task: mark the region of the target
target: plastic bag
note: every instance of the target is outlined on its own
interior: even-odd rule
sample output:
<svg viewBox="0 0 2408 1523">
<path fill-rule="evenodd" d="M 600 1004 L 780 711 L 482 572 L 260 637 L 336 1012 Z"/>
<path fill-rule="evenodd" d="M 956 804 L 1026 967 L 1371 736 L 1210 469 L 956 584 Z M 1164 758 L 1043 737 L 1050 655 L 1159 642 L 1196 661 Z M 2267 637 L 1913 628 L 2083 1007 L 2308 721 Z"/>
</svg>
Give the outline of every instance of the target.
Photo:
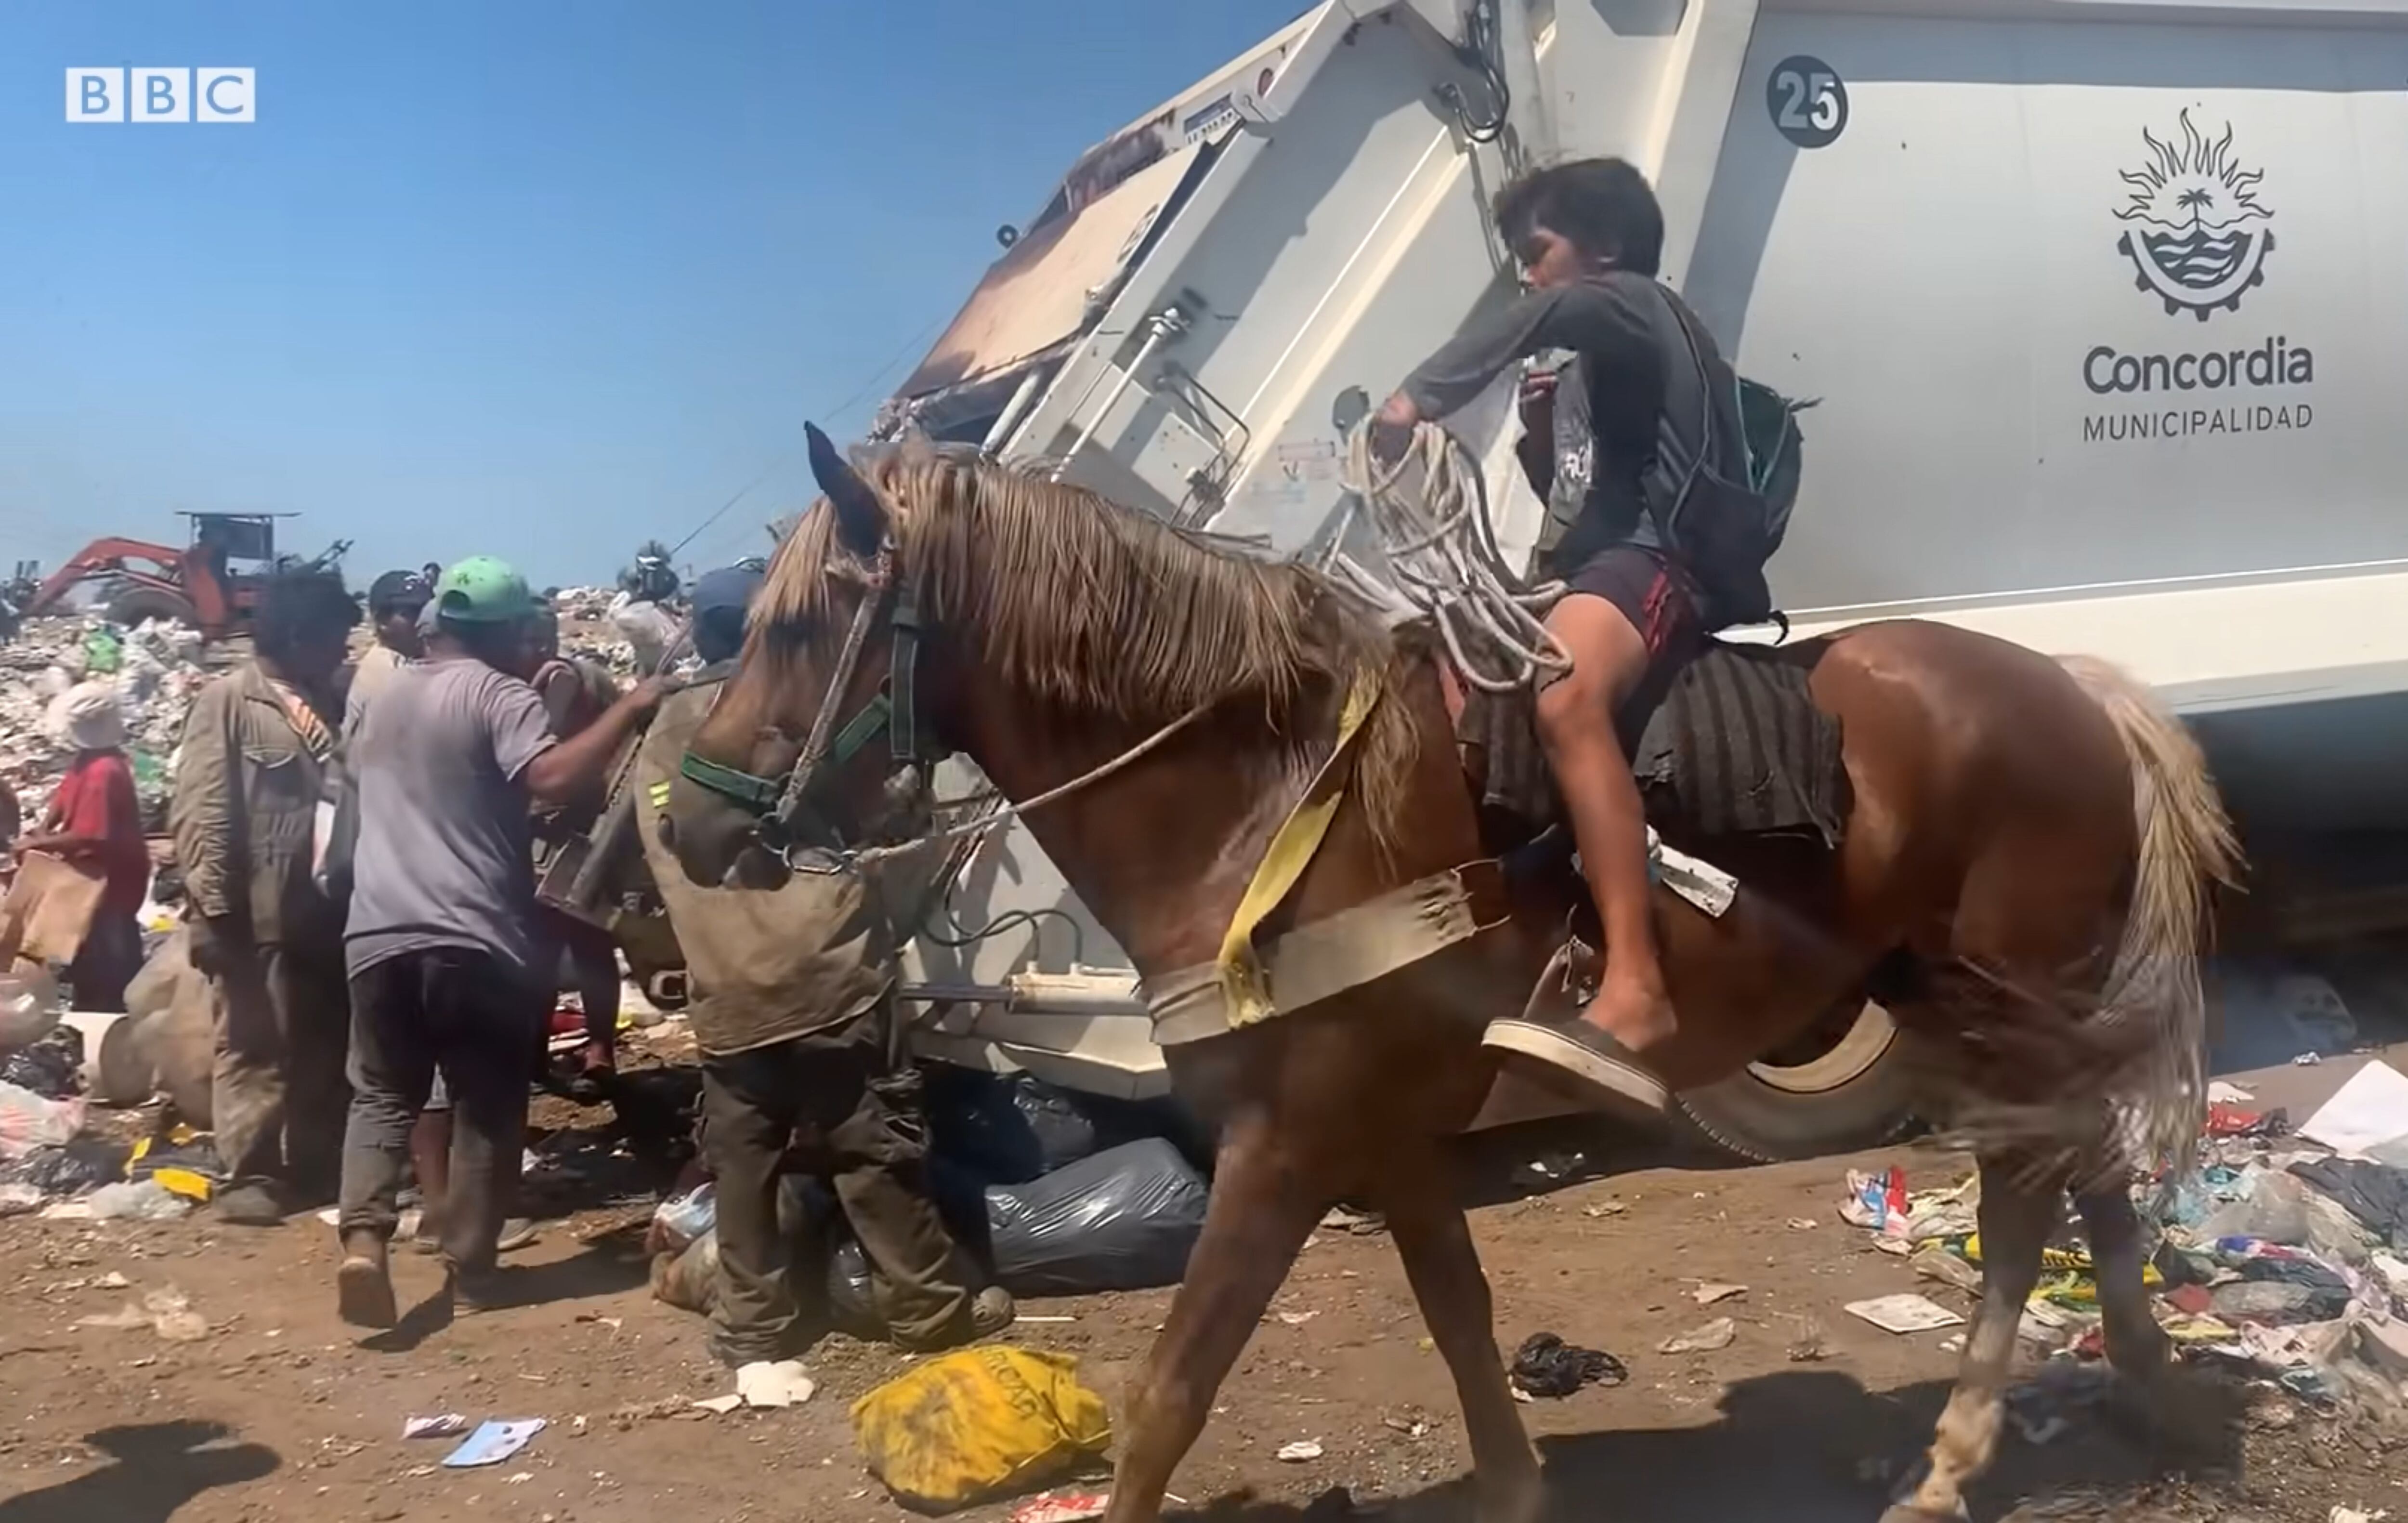
<svg viewBox="0 0 2408 1523">
<path fill-rule="evenodd" d="M 1025 1184 L 1096 1154 L 1096 1130 L 1068 1093 L 1026 1072 L 1002 1076 L 959 1070 L 946 1078 L 930 1104 L 933 1149 L 978 1177 L 983 1184 Z"/>
<path fill-rule="evenodd" d="M 86 673 L 92 676 L 111 675 L 119 670 L 123 656 L 122 644 L 115 629 L 106 625 L 95 625 L 85 635 L 81 647 Z"/>
<path fill-rule="evenodd" d="M 2286 1245 L 2301 1245 L 2308 1237 L 2308 1186 L 2294 1176 L 2254 1166 L 2243 1175 L 2242 1195 L 2211 1213 L 2192 1232 L 2197 1241 L 2211 1242 L 2229 1238 L 2248 1238 Z"/>
<path fill-rule="evenodd" d="M 905 1504 L 939 1513 L 1039 1488 L 1109 1446 L 1111 1435 L 1105 1401 L 1077 1380 L 1075 1359 L 1002 1345 L 961 1350 L 934 1359 L 862 1397 L 850 1411 L 867 1467 Z"/>
<path fill-rule="evenodd" d="M 682 631 L 681 621 L 653 601 L 634 599 L 623 592 L 614 598 L 608 616 L 615 629 L 633 648 L 638 671 L 653 671 Z"/>
<path fill-rule="evenodd" d="M 109 1184 L 93 1192 L 87 1200 L 93 1220 L 120 1219 L 159 1221 L 181 1218 L 192 1207 L 193 1202 L 172 1192 L 153 1178 L 135 1183 Z"/>
<path fill-rule="evenodd" d="M 715 1310 L 718 1277 L 718 1248 L 715 1230 L 707 1230 L 676 1255 L 660 1254 L 652 1260 L 650 1278 L 653 1296 L 667 1305 L 707 1315 Z"/>
<path fill-rule="evenodd" d="M 210 1136 L 183 1125 L 164 1138 L 147 1138 L 134 1147 L 124 1168 L 124 1178 L 136 1182 L 155 1178 L 172 1192 L 194 1200 L 207 1201 L 225 1174 Z"/>
<path fill-rule="evenodd" d="M 1023 1186 L 992 1186 L 986 1191 L 993 1258 L 997 1283 L 1015 1294 L 1069 1295 L 1169 1286 L 1182 1279 L 1210 1201 L 1208 1185 L 1174 1147 L 1161 1139 L 1148 1139 L 1106 1151 Z"/>
<path fill-rule="evenodd" d="M 663 1246 L 669 1252 L 678 1252 L 715 1228 L 715 1183 L 707 1182 L 687 1192 L 663 1201 L 655 1211 L 653 1221 Z"/>
<path fill-rule="evenodd" d="M 0 1082 L 0 1157 L 18 1158 L 36 1147 L 65 1144 L 82 1129 L 86 1103 L 80 1099 L 52 1099 L 17 1085 Z"/>
<path fill-rule="evenodd" d="M 0 974 L 0 1051 L 9 1051 L 36 1042 L 58 1025 L 59 1017 L 57 983 L 47 971 L 29 968 L 25 970 Z"/>
<path fill-rule="evenodd" d="M 33 1185 L 48 1196 L 69 1197 L 121 1180 L 129 1153 L 123 1145 L 97 1137 L 78 1137 L 64 1144 L 35 1148 L 0 1173 L 1 1177 Z"/>
<path fill-rule="evenodd" d="M 81 1032 L 70 1026 L 60 1025 L 0 1060 L 0 1083 L 12 1084 L 50 1099 L 64 1099 L 80 1091 L 84 1047 Z"/>
</svg>

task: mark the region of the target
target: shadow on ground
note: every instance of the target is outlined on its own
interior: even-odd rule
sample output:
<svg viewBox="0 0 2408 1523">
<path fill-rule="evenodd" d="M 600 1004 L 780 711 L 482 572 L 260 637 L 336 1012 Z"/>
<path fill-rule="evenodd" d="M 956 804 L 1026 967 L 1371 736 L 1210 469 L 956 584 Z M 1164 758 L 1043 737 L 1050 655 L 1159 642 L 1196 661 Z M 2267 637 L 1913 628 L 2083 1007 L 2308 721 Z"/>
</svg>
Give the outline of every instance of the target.
<svg viewBox="0 0 2408 1523">
<path fill-rule="evenodd" d="M 0 1523 L 164 1523 L 193 1499 L 210 1489 L 263 1478 L 280 1468 L 280 1457 L 262 1444 L 234 1442 L 223 1425 L 199 1421 L 174 1421 L 108 1429 L 87 1435 L 84 1442 L 110 1456 L 112 1461 L 57 1484 L 0 1501 Z"/>
<path fill-rule="evenodd" d="M 534 1306 L 615 1296 L 647 1284 L 650 1267 L 638 1236 L 622 1231 L 594 1240 L 580 1254 L 538 1264 L 505 1266 L 496 1276 L 494 1303 L 497 1308 Z M 360 1339 L 360 1346 L 373 1353 L 408 1353 L 455 1320 L 455 1311 L 448 1288 L 439 1290 L 406 1310 L 395 1328 Z"/>
<path fill-rule="evenodd" d="M 1540 1440 L 1552 1501 L 1551 1523 L 1583 1523 L 1600 1516 L 1629 1523 L 1870 1523 L 1884 1511 L 1891 1480 L 1908 1472 L 1928 1444 L 1948 1389 L 1939 1381 L 1876 1394 L 1837 1371 L 1799 1370 L 1737 1383 L 1727 1392 L 1717 1422 L 1697 1428 L 1601 1431 Z M 2239 1464 L 2238 1430 L 2226 1421 L 2212 1422 L 2200 1444 L 2172 1450 L 2144 1438 L 2138 1423 L 2119 1420 L 2081 1423 L 2044 1447 L 2008 1437 L 1998 1464 L 1969 1499 L 1974 1523 L 2042 1516 L 2080 1517 L 2163 1476 L 2177 1473 L 2210 1479 L 2233 1474 Z M 1303 1507 L 1238 1494 L 1183 1515 L 1211 1523 L 1328 1523 L 1361 1516 L 1342 1492 L 1331 1492 Z M 1473 1515 L 1468 1483 L 1458 1481 L 1380 1505 L 1381 1523 L 1469 1523 Z"/>
</svg>

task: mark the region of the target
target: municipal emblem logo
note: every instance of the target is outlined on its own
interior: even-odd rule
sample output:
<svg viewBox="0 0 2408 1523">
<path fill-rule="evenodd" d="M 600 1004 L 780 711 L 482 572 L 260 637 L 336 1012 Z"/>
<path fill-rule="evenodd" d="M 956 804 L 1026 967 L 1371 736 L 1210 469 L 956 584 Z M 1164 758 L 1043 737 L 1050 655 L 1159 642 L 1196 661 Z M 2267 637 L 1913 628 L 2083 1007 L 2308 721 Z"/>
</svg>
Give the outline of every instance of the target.
<svg viewBox="0 0 2408 1523">
<path fill-rule="evenodd" d="M 2128 201 L 2114 215 L 2128 225 L 2117 246 L 2137 269 L 2137 288 L 2159 296 L 2169 316 L 2186 309 L 2202 323 L 2216 308 L 2237 312 L 2243 293 L 2262 283 L 2264 260 L 2274 245 L 2268 208 L 2256 197 L 2263 171 L 2242 168 L 2232 151 L 2233 131 L 2228 122 L 2221 136 L 2211 143 L 2184 110 L 2179 116 L 2181 144 L 2160 139 L 2144 128 L 2142 134 L 2150 159 L 2139 168 L 2120 171 L 2120 178 L 2130 189 Z"/>
</svg>

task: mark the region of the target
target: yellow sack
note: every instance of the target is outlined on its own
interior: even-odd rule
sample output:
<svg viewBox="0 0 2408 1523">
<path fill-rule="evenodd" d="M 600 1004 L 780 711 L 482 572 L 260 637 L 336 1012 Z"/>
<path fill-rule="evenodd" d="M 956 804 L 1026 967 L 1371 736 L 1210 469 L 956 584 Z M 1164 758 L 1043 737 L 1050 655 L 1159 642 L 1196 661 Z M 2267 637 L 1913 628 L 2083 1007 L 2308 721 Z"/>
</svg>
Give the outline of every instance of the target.
<svg viewBox="0 0 2408 1523">
<path fill-rule="evenodd" d="M 1004 1346 L 980 1346 L 937 1358 L 859 1399 L 850 1411 L 867 1467 L 900 1501 L 925 1510 L 942 1512 L 1041 1487 L 1085 1458 L 1100 1455 L 1111 1442 L 1109 1416 L 1103 1399 L 1077 1382 L 1075 1358 Z"/>
</svg>

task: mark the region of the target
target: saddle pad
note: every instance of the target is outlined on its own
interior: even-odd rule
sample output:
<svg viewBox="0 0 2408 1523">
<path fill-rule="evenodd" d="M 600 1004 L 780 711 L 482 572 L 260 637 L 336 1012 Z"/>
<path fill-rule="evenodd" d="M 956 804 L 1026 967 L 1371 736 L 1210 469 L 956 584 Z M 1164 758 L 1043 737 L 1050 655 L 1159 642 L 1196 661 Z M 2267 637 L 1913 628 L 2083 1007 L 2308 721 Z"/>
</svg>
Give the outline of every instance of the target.
<svg viewBox="0 0 2408 1523">
<path fill-rule="evenodd" d="M 1678 671 L 1653 710 L 1624 715 L 1625 728 L 1643 718 L 1637 743 L 1629 748 L 1650 821 L 1670 838 L 1694 841 L 1773 833 L 1808 833 L 1831 847 L 1842 832 L 1850 803 L 1838 722 L 1813 705 L 1806 685 L 1822 642 L 1767 648 L 1713 641 Z M 1459 740 L 1484 753 L 1484 804 L 1523 821 L 1533 833 L 1555 822 L 1560 811 L 1535 732 L 1533 696 L 1527 690 L 1500 696 L 1470 691 L 1457 728 Z"/>
</svg>

